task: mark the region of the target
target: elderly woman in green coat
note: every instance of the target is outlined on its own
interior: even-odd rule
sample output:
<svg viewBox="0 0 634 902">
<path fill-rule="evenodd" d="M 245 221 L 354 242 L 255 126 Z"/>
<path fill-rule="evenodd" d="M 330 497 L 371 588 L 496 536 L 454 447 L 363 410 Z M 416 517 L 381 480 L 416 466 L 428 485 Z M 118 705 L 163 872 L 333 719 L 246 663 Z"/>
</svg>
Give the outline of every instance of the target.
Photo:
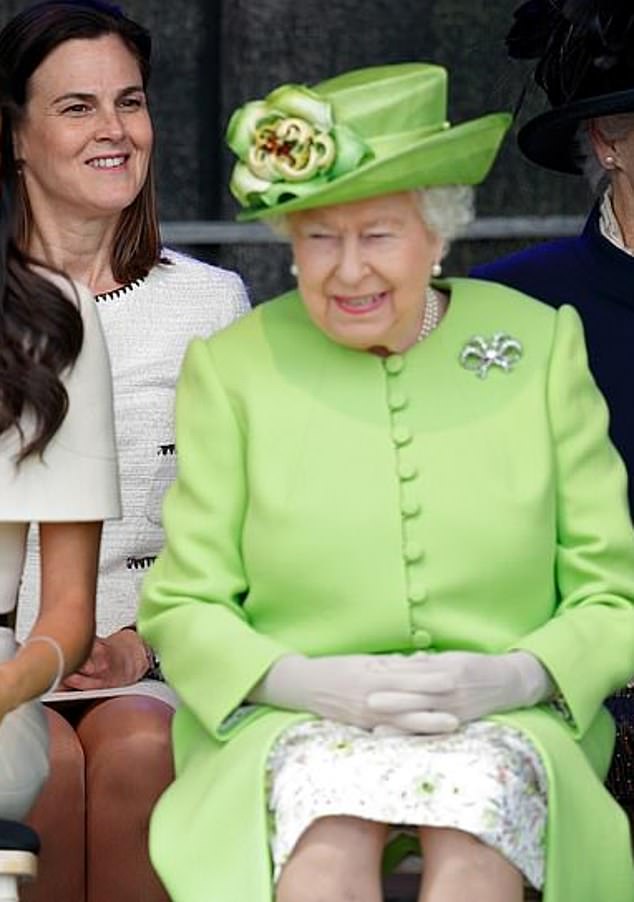
<svg viewBox="0 0 634 902">
<path fill-rule="evenodd" d="M 483 180 L 509 122 L 498 113 L 452 127 L 446 122 L 446 72 L 418 62 L 351 72 L 309 88 L 287 85 L 234 113 L 227 137 L 238 158 L 231 185 L 248 218 L 272 219 L 291 237 L 298 289 L 260 307 L 223 333 L 192 343 L 183 367 L 177 401 L 178 476 L 164 507 L 167 544 L 146 581 L 139 623 L 182 701 L 174 725 L 177 778 L 156 807 L 151 834 L 152 858 L 174 902 L 304 902 L 381 899 L 381 863 L 394 830 L 407 832 L 423 850 L 420 902 L 520 902 L 526 882 L 542 890 L 545 902 L 633 902 L 634 885 L 627 819 L 602 786 L 612 749 L 614 727 L 602 701 L 629 677 L 634 660 L 634 541 L 626 504 L 624 466 L 607 438 L 606 407 L 589 374 L 579 318 L 569 306 L 556 311 L 501 286 L 439 276 L 447 238 L 465 218 L 464 187 Z"/>
</svg>

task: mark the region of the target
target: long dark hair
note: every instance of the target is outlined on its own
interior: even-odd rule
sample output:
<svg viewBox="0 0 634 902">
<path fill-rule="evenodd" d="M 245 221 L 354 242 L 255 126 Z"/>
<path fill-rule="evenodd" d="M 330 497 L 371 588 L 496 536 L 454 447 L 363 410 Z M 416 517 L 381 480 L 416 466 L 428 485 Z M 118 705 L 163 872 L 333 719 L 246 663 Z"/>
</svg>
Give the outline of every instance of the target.
<svg viewBox="0 0 634 902">
<path fill-rule="evenodd" d="M 49 54 L 59 45 L 70 39 L 92 39 L 111 34 L 119 36 L 138 62 L 145 89 L 150 75 L 151 37 L 144 28 L 124 15 L 119 8 L 98 0 L 47 0 L 21 11 L 0 32 L 0 434 L 15 426 L 21 434 L 21 417 L 27 408 L 35 415 L 35 431 L 27 439 L 24 435 L 18 461 L 33 453 L 41 454 L 67 414 L 68 398 L 59 374 L 76 360 L 83 342 L 82 320 L 76 302 L 32 268 L 43 263 L 28 255 L 32 225 L 31 210 L 14 151 L 14 130 L 24 113 L 30 77 Z M 160 259 L 160 241 L 151 161 L 150 170 L 140 193 L 122 213 L 113 240 L 111 264 L 114 277 L 122 284 L 144 276 Z"/>
</svg>

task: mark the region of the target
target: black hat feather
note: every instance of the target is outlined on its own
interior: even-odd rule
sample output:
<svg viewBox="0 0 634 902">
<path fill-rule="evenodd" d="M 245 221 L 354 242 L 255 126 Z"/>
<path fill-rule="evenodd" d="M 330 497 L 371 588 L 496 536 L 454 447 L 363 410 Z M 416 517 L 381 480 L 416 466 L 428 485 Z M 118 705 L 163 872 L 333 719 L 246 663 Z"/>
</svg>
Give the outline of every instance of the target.
<svg viewBox="0 0 634 902">
<path fill-rule="evenodd" d="M 518 139 L 521 148 L 530 159 L 548 167 L 569 172 L 579 172 L 571 145 L 580 121 L 591 117 L 634 111 L 634 4 L 629 0 L 526 0 L 515 10 L 513 24 L 506 39 L 508 53 L 512 58 L 537 60 L 533 76 L 536 83 L 544 90 L 553 109 L 528 123 L 520 132 Z"/>
<path fill-rule="evenodd" d="M 514 22 L 505 40 L 510 57 L 525 59 L 539 59 L 534 74 L 536 83 L 544 89 L 553 106 L 594 95 L 608 93 L 634 87 L 634 5 L 628 0 L 530 0 L 519 5 L 514 14 Z"/>
</svg>

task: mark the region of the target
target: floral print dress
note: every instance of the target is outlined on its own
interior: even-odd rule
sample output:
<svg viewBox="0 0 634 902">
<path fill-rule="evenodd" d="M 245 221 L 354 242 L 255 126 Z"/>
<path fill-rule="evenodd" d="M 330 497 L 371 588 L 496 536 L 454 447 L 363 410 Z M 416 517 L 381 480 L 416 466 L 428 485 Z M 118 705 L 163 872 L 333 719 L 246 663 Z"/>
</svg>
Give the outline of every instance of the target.
<svg viewBox="0 0 634 902">
<path fill-rule="evenodd" d="M 547 787 L 545 771 L 539 755 L 525 736 L 513 728 L 492 722 L 475 721 L 448 735 L 415 735 L 386 732 L 373 732 L 327 720 L 315 720 L 290 727 L 278 740 L 269 756 L 267 768 L 268 801 L 271 825 L 270 840 L 276 881 L 302 833 L 319 817 L 341 815 L 353 816 L 404 828 L 424 825 L 464 830 L 494 848 L 519 869 L 530 884 L 540 890 L 544 880 L 544 851 L 547 808 Z"/>
</svg>

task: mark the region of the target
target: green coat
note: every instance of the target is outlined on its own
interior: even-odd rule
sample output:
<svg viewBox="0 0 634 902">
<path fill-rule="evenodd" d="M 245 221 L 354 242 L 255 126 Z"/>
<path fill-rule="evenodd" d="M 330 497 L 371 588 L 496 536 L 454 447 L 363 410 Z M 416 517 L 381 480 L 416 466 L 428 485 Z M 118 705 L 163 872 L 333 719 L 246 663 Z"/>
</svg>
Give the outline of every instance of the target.
<svg viewBox="0 0 634 902">
<path fill-rule="evenodd" d="M 147 578 L 140 615 L 141 632 L 158 649 L 166 675 L 183 700 L 174 727 L 177 778 L 156 807 L 151 830 L 151 857 L 175 902 L 268 902 L 272 899 L 263 772 L 267 754 L 281 731 L 305 715 L 240 706 L 249 690 L 280 655 L 296 650 L 310 655 L 460 649 L 495 653 L 518 647 L 535 653 L 551 672 L 568 707 L 568 719 L 549 705 L 496 718 L 525 732 L 541 753 L 549 778 L 549 819 L 545 902 L 634 902 L 634 884 L 626 818 L 601 784 L 612 751 L 613 725 L 601 702 L 634 671 L 634 540 L 626 504 L 624 467 L 606 437 L 607 409 L 589 374 L 579 318 L 570 306 L 556 311 L 498 285 L 453 279 L 449 311 L 436 332 L 404 354 L 383 358 L 336 345 L 313 326 L 294 292 L 264 306 L 208 341 L 195 340 L 187 353 L 177 395 L 178 477 L 164 504 L 167 545 Z M 494 366 L 484 379 L 461 366 L 459 352 L 473 335 L 490 336 L 502 331 L 521 341 L 524 353 L 511 373 Z"/>
</svg>

